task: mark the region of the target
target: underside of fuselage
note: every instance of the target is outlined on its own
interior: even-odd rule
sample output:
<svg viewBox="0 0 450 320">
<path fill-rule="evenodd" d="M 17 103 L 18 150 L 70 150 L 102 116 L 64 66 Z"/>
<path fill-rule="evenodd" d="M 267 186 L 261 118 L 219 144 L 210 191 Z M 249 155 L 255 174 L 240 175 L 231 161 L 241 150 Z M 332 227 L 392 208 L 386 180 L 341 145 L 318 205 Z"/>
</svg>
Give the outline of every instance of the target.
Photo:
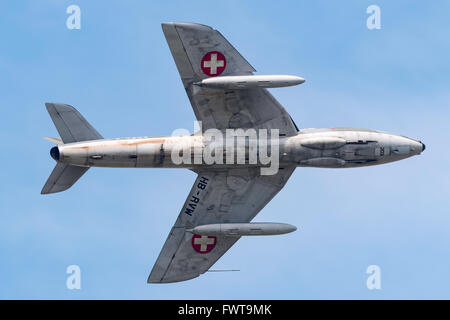
<svg viewBox="0 0 450 320">
<path fill-rule="evenodd" d="M 251 167 L 268 166 L 267 160 L 263 162 L 264 156 L 273 160 L 276 158 L 280 166 L 293 166 L 331 168 L 344 168 L 374 165 L 400 160 L 421 153 L 425 147 L 421 142 L 405 137 L 372 130 L 344 128 L 331 128 L 327 129 L 308 129 L 300 130 L 296 136 L 273 138 L 267 140 L 268 149 L 267 154 L 263 155 L 254 148 L 250 148 L 252 140 L 257 146 L 259 141 L 247 136 L 245 145 L 240 146 L 236 144 L 231 147 L 224 144 L 216 146 L 215 153 L 220 151 L 223 155 L 214 157 L 213 161 L 207 159 L 209 142 L 201 135 L 157 137 L 128 138 L 118 139 L 106 139 L 65 144 L 53 148 L 51 154 L 55 160 L 71 165 L 89 167 L 129 167 L 152 168 L 185 168 L 196 169 L 207 166 L 208 168 Z M 251 157 L 254 150 L 256 155 Z M 243 155 L 241 160 L 238 155 Z"/>
</svg>

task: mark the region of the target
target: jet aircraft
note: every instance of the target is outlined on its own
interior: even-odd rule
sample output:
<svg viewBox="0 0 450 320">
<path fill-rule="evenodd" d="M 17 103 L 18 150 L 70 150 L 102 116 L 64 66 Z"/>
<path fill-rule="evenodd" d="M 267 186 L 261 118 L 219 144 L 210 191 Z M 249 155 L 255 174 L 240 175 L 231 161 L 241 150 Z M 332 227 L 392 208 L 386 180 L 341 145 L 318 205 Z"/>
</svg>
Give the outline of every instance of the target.
<svg viewBox="0 0 450 320">
<path fill-rule="evenodd" d="M 196 117 L 201 124 L 201 130 L 195 134 L 178 136 L 104 139 L 74 107 L 59 103 L 46 103 L 46 107 L 61 138 L 46 138 L 56 144 L 49 152 L 57 164 L 41 191 L 42 195 L 67 190 L 91 167 L 168 168 L 186 168 L 198 173 L 197 177 L 148 277 L 148 283 L 165 283 L 182 281 L 194 278 L 210 270 L 211 266 L 243 236 L 284 234 L 296 230 L 294 226 L 283 223 L 259 223 L 251 221 L 283 187 L 297 167 L 348 168 L 382 164 L 407 158 L 421 153 L 426 148 L 422 142 L 406 137 L 372 130 L 348 128 L 299 129 L 288 113 L 267 89 L 301 84 L 305 81 L 302 77 L 287 75 L 254 75 L 255 70 L 220 32 L 208 26 L 191 23 L 162 23 L 162 29 Z M 225 141 L 234 141 L 242 137 L 235 132 L 245 133 L 241 143 L 227 145 Z M 233 132 L 234 136 L 220 140 L 217 135 Z M 219 140 L 207 139 L 212 135 Z M 241 154 L 241 162 L 235 159 Z"/>
</svg>

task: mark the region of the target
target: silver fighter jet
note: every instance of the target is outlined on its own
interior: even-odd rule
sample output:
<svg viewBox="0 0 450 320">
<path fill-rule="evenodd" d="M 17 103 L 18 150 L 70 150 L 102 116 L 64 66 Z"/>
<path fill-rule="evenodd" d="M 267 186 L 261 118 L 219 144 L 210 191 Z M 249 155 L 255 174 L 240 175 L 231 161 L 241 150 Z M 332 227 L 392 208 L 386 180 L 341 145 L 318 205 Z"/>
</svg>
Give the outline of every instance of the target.
<svg viewBox="0 0 450 320">
<path fill-rule="evenodd" d="M 104 139 L 73 106 L 57 103 L 46 103 L 47 109 L 61 138 L 46 138 L 57 145 L 50 150 L 50 154 L 57 164 L 40 193 L 47 194 L 67 190 L 91 167 L 176 168 L 187 168 L 199 174 L 191 190 L 148 278 L 148 283 L 166 283 L 192 279 L 206 272 L 241 236 L 272 235 L 287 233 L 296 230 L 294 226 L 282 223 L 255 223 L 251 221 L 258 213 L 283 187 L 296 167 L 349 168 L 387 163 L 420 154 L 426 148 L 422 142 L 402 136 L 371 130 L 347 128 L 305 129 L 299 130 L 288 113 L 269 92 L 267 88 L 298 85 L 306 81 L 301 77 L 289 75 L 253 75 L 255 70 L 219 31 L 204 25 L 189 23 L 163 23 L 162 28 L 196 117 L 201 124 L 201 130 L 195 134 L 180 136 Z"/>
</svg>

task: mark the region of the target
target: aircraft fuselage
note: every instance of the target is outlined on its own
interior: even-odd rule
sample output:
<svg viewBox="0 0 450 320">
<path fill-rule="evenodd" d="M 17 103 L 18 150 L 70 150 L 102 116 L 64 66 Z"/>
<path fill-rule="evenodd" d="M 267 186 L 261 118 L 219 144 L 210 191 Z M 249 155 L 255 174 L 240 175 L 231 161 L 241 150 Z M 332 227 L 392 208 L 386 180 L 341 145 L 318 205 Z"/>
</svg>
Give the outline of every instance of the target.
<svg viewBox="0 0 450 320">
<path fill-rule="evenodd" d="M 249 156 L 253 149 L 249 148 L 249 143 L 240 147 L 235 145 L 230 148 L 223 144 L 223 161 L 217 161 L 213 163 L 206 163 L 202 157 L 205 147 L 205 138 L 201 135 L 182 136 L 152 137 L 107 139 L 86 141 L 60 145 L 51 151 L 52 157 L 63 163 L 77 166 L 90 167 L 102 167 L 181 168 L 197 169 L 204 166 L 219 168 L 246 166 L 265 166 L 267 162 L 262 165 L 258 153 L 256 163 L 250 161 Z M 337 168 L 357 167 L 387 163 L 403 159 L 421 153 L 425 148 L 424 144 L 419 141 L 402 136 L 372 130 L 344 128 L 331 128 L 327 129 L 302 129 L 296 136 L 286 137 L 281 136 L 277 141 L 278 147 L 272 149 L 273 140 L 267 140 L 269 153 L 273 157 L 271 150 L 277 153 L 280 167 L 291 165 L 308 167 Z M 180 145 L 185 147 L 190 146 L 189 161 L 179 162 L 174 160 L 175 147 L 179 149 Z M 244 163 L 235 162 L 238 152 L 245 154 Z M 231 153 L 235 153 L 232 157 L 227 160 L 227 156 Z"/>
</svg>

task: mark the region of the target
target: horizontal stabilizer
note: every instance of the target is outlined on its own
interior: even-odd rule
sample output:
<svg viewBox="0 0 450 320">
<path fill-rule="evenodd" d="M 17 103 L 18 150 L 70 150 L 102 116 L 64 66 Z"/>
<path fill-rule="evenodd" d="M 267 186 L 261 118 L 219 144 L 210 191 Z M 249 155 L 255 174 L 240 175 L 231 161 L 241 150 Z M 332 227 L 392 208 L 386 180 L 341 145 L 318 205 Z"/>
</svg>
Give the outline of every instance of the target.
<svg viewBox="0 0 450 320">
<path fill-rule="evenodd" d="M 90 167 L 82 167 L 67 165 L 68 164 L 57 163 L 50 176 L 42 189 L 41 194 L 47 194 L 59 192 L 63 191 L 71 187 Z"/>
<path fill-rule="evenodd" d="M 75 108 L 69 105 L 57 103 L 46 103 L 45 105 L 64 143 L 103 139 L 103 138 L 95 129 Z"/>
</svg>

